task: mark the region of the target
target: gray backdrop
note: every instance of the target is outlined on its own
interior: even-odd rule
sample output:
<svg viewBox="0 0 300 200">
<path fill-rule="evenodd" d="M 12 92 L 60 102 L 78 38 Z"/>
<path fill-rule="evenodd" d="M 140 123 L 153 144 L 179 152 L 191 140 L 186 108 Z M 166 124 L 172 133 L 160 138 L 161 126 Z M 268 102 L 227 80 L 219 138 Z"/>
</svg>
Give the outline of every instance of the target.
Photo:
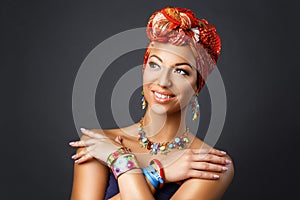
<svg viewBox="0 0 300 200">
<path fill-rule="evenodd" d="M 145 26 L 150 15 L 156 10 L 168 5 L 191 8 L 199 18 L 205 18 L 216 26 L 222 40 L 222 51 L 218 65 L 227 91 L 228 109 L 224 128 L 216 147 L 228 151 L 235 163 L 235 177 L 223 199 L 291 199 L 297 192 L 295 181 L 300 178 L 297 165 L 298 151 L 295 147 L 299 140 L 299 84 L 297 79 L 300 74 L 298 63 L 294 60 L 299 57 L 299 43 L 297 39 L 297 13 L 300 6 L 290 1 L 258 0 L 247 1 L 235 0 L 218 0 L 144 1 L 140 0 L 114 1 L 34 1 L 1 1 L 1 57 L 0 61 L 1 83 L 1 126 L 2 130 L 1 151 L 1 182 L 0 193 L 1 199 L 68 199 L 71 191 L 73 167 L 71 156 L 75 151 L 67 145 L 69 141 L 78 139 L 72 116 L 72 90 L 77 71 L 84 59 L 92 49 L 105 39 L 124 30 Z M 111 128 L 115 126 L 108 106 L 110 102 L 111 88 L 120 75 L 131 67 L 142 63 L 143 50 L 131 52 L 120 57 L 108 69 L 105 76 L 108 82 L 102 81 L 98 88 L 96 98 L 96 107 L 99 118 L 101 125 L 105 128 Z M 135 121 L 143 113 L 133 104 L 131 110 Z M 130 101 L 138 103 L 140 97 L 138 89 Z M 208 92 L 204 89 L 202 93 L 205 99 Z M 207 108 L 203 108 L 203 116 L 207 112 Z M 207 116 L 202 121 L 205 125 Z"/>
</svg>

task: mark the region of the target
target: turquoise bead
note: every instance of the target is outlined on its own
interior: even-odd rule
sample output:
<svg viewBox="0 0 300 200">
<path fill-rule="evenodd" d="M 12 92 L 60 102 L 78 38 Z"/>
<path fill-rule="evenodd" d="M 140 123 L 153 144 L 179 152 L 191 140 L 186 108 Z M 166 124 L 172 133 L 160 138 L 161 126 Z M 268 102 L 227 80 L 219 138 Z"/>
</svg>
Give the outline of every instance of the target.
<svg viewBox="0 0 300 200">
<path fill-rule="evenodd" d="M 177 143 L 180 142 L 180 138 L 176 137 L 178 138 L 176 138 L 173 140 Z"/>
</svg>

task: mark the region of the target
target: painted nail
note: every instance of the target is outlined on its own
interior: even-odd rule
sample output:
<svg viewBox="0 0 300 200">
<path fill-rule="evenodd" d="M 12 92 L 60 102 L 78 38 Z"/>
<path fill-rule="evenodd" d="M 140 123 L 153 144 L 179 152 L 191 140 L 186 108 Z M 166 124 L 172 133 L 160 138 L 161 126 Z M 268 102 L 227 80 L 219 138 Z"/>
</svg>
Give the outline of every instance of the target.
<svg viewBox="0 0 300 200">
<path fill-rule="evenodd" d="M 215 179 L 219 179 L 219 175 L 213 175 L 214 180 Z"/>
<path fill-rule="evenodd" d="M 227 153 L 225 151 L 221 151 L 222 154 L 226 155 Z"/>
<path fill-rule="evenodd" d="M 222 169 L 222 171 L 227 171 L 228 169 L 228 168 L 223 166 Z"/>
<path fill-rule="evenodd" d="M 229 159 L 225 160 L 226 164 L 230 164 L 231 162 L 231 160 L 227 160 Z"/>
</svg>

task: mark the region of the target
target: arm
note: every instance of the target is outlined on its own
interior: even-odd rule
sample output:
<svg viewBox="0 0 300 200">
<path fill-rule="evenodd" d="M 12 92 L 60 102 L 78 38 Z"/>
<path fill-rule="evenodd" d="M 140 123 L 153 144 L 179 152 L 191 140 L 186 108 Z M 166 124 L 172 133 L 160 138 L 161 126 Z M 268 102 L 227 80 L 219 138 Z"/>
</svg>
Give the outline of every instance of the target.
<svg viewBox="0 0 300 200">
<path fill-rule="evenodd" d="M 146 180 L 147 184 L 149 189 L 150 189 L 152 195 L 154 194 L 156 190 L 155 189 L 147 179 Z M 120 200 L 121 198 L 121 194 L 119 193 L 117 194 L 108 200 Z M 140 197 L 142 197 L 139 195 L 142 195 L 144 199 L 144 193 L 143 192 L 138 195 L 137 196 L 137 192 L 132 191 L 128 191 L 128 189 L 126 192 L 135 194 L 135 198 Z M 122 188 L 126 188 L 126 184 L 129 185 L 129 183 L 124 179 L 125 180 L 121 182 L 120 180 L 119 184 L 120 182 L 119 186 L 120 188 L 120 184 L 123 184 Z M 138 188 L 139 192 L 143 191 L 143 187 L 147 187 L 146 186 L 142 186 L 142 188 L 140 184 L 139 184 L 132 189 L 136 189 L 137 187 L 141 187 L 140 191 Z M 128 197 L 128 199 L 133 199 L 132 197 Z M 149 199 L 152 199 L 153 199 L 150 195 Z M 142 172 L 137 172 L 140 173 Z M 124 173 L 123 175 L 125 175 Z M 122 198 L 124 198 L 123 196 Z"/>
<path fill-rule="evenodd" d="M 145 178 L 140 169 L 135 169 L 137 170 L 132 170 L 128 172 L 121 175 L 118 179 L 118 183 L 120 191 L 120 196 L 122 200 L 128 200 L 126 199 L 133 200 L 140 200 L 142 196 L 144 200 L 154 200 L 151 189 L 148 185 L 148 184 Z"/>
<path fill-rule="evenodd" d="M 179 200 L 183 199 L 190 200 L 219 200 L 230 184 L 234 175 L 234 168 L 232 162 L 228 167 L 227 171 L 219 174 L 220 178 L 217 180 L 209 180 L 193 178 L 186 180 L 172 197 L 171 200 Z"/>
<path fill-rule="evenodd" d="M 96 159 L 92 159 L 82 164 L 74 164 L 74 170 L 73 185 L 71 197 L 71 200 L 97 200 L 104 199 L 106 187 L 107 187 L 108 175 L 108 171 L 107 167 L 102 164 L 97 160 Z M 80 147 L 77 151 L 77 153 L 84 149 Z"/>
<path fill-rule="evenodd" d="M 108 168 L 100 163 L 106 161 L 109 154 L 116 151 L 120 146 L 120 144 L 114 144 L 109 139 L 102 135 L 89 130 L 83 130 L 83 132 L 88 139 L 81 138 L 81 141 L 71 142 L 70 145 L 74 147 L 85 147 L 85 149 L 78 150 L 76 154 L 72 158 L 78 163 L 84 163 L 75 165 L 74 176 L 74 182 L 71 200 L 84 200 L 103 199 L 105 195 L 105 191 L 107 186 L 108 174 Z M 118 176 L 118 182 L 121 199 L 140 200 L 141 197 L 146 200 L 154 200 L 154 198 L 141 169 L 132 169 Z"/>
<path fill-rule="evenodd" d="M 228 164 L 231 163 L 230 158 L 223 152 L 212 148 L 208 149 L 202 148 L 204 149 L 188 149 L 184 151 L 179 151 L 171 153 L 168 157 L 161 158 L 163 162 L 162 161 L 162 166 L 164 163 L 165 182 L 175 182 L 185 180 L 189 180 L 193 178 L 197 179 L 201 179 L 210 180 L 213 182 L 219 179 L 220 174 L 224 173 L 229 170 L 230 171 L 231 165 Z M 151 188 L 152 194 L 155 194 L 155 189 L 147 179 L 148 184 Z M 118 194 L 109 200 L 120 200 L 120 194 Z M 227 170 L 221 169 L 226 166 Z M 181 197 L 177 199 L 182 199 Z"/>
</svg>

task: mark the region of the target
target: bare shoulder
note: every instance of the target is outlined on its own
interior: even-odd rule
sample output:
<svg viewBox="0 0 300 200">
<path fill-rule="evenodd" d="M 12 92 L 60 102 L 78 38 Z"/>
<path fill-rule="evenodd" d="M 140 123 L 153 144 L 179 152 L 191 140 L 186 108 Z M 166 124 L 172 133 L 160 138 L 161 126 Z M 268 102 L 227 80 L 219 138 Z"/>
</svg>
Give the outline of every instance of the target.
<svg viewBox="0 0 300 200">
<path fill-rule="evenodd" d="M 104 135 L 110 138 L 114 138 L 119 135 L 123 133 L 122 132 L 121 129 L 88 129 L 94 133 L 99 134 L 100 134 Z M 81 140 L 88 139 L 89 137 L 85 135 L 82 135 L 81 138 Z"/>
<path fill-rule="evenodd" d="M 213 149 L 220 150 L 218 149 L 217 149 L 209 145 L 203 141 L 198 138 L 199 137 L 194 137 L 190 146 L 191 149 L 201 148 L 206 149 Z M 232 159 L 227 151 L 225 156 L 224 154 L 224 156 L 230 160 L 231 160 L 232 167 L 233 169 L 233 163 Z"/>
<path fill-rule="evenodd" d="M 209 180 L 193 178 L 186 180 L 172 198 L 173 200 L 180 199 L 211 199 L 216 200 L 221 199 L 222 196 L 231 183 L 234 176 L 234 165 L 232 160 L 228 153 L 224 156 L 232 162 L 230 164 L 225 166 L 229 168 L 226 172 L 218 173 L 217 174 L 221 177 L 217 180 Z M 205 148 L 209 149 L 214 148 L 204 142 L 198 138 L 194 138 L 193 142 L 191 144 L 190 148 Z M 213 173 L 216 174 L 216 172 Z"/>
</svg>

